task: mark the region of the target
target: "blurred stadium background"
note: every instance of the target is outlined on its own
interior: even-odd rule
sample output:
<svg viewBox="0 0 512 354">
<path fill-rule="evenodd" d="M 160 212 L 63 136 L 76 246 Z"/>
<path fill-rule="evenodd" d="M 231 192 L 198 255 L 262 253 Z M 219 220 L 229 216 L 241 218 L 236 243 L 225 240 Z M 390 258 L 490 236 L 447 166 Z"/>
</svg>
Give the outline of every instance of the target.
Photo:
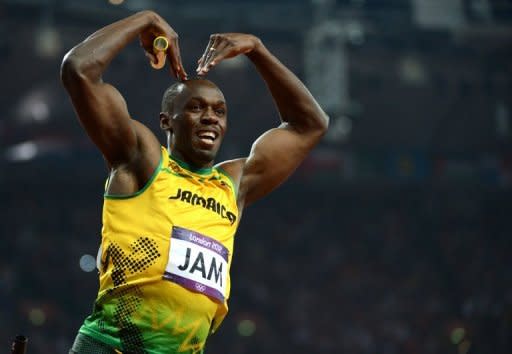
<svg viewBox="0 0 512 354">
<path fill-rule="evenodd" d="M 248 209 L 236 238 L 230 315 L 206 348 L 209 354 L 295 353 L 300 354 L 512 354 L 512 121 L 512 0 L 249 0 L 243 1 L 127 0 L 1 0 L 0 5 L 0 194 L 1 198 L 0 317 L 0 351 L 7 352 L 13 337 L 21 332 L 29 337 L 29 354 L 66 353 L 80 325 L 91 309 L 98 288 L 94 261 L 100 237 L 102 192 L 106 171 L 101 156 L 83 133 L 59 80 L 59 66 L 64 53 L 96 29 L 141 9 L 155 9 L 179 32 L 185 66 L 191 74 L 211 32 L 253 32 L 307 84 L 332 117 L 329 133 L 289 182 L 265 200 Z M 244 156 L 258 134 L 278 123 L 272 100 L 248 60 L 238 59 L 220 65 L 210 76 L 224 90 L 230 109 L 230 129 L 219 159 Z M 132 115 L 156 131 L 161 93 L 172 81 L 167 73 L 151 69 L 136 42 L 116 59 L 106 76 L 125 95 Z"/>
</svg>

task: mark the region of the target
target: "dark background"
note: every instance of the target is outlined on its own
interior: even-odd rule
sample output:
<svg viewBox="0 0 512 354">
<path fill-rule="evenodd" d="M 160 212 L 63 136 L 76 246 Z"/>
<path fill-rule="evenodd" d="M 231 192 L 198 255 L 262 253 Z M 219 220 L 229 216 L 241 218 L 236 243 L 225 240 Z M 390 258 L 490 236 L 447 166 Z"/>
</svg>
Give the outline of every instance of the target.
<svg viewBox="0 0 512 354">
<path fill-rule="evenodd" d="M 512 354 L 512 143 L 512 0 L 431 0 L 201 1 L 127 0 L 117 6 L 102 0 L 0 1 L 0 189 L 1 206 L 0 307 L 0 351 L 7 352 L 14 336 L 21 333 L 29 336 L 29 354 L 67 353 L 79 326 L 90 311 L 97 291 L 97 276 L 93 268 L 101 231 L 102 188 L 107 172 L 101 156 L 82 131 L 59 79 L 59 66 L 65 52 L 100 27 L 143 9 L 153 9 L 162 15 L 179 34 L 185 67 L 191 74 L 212 32 L 253 32 L 307 84 L 331 116 L 330 131 L 290 180 L 273 194 L 247 209 L 235 240 L 230 311 L 219 332 L 210 339 L 207 354 L 299 353 L 394 354 Z M 253 141 L 266 130 L 278 124 L 278 117 L 266 88 L 247 59 L 222 63 L 210 76 L 224 91 L 229 105 L 229 131 L 218 160 L 246 156 Z M 152 71 L 136 42 L 115 59 L 105 77 L 124 93 L 132 116 L 157 131 L 161 94 L 173 81 L 166 70 Z"/>
</svg>

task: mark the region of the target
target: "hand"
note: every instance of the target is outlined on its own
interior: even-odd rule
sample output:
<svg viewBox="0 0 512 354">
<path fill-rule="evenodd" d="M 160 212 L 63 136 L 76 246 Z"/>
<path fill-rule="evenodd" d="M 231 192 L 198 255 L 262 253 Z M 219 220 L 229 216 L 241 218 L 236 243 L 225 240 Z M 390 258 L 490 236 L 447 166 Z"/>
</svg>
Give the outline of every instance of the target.
<svg viewBox="0 0 512 354">
<path fill-rule="evenodd" d="M 171 74 L 177 78 L 183 80 L 187 80 L 187 74 L 182 64 L 177 33 L 171 28 L 167 22 L 157 15 L 155 22 L 140 34 L 140 43 L 144 50 L 146 55 L 150 60 L 153 67 L 158 69 L 162 68 L 165 64 L 166 57 L 168 57 L 170 66 Z M 158 36 L 163 36 L 167 38 L 169 44 L 167 50 L 164 52 L 155 52 L 153 46 L 153 41 Z"/>
<path fill-rule="evenodd" d="M 204 53 L 198 61 L 198 67 L 195 71 L 200 75 L 204 75 L 214 66 L 223 60 L 231 58 L 241 54 L 246 54 L 254 50 L 261 45 L 260 39 L 251 34 L 231 33 L 225 33 L 221 34 L 215 34 L 211 35 L 208 44 Z"/>
</svg>

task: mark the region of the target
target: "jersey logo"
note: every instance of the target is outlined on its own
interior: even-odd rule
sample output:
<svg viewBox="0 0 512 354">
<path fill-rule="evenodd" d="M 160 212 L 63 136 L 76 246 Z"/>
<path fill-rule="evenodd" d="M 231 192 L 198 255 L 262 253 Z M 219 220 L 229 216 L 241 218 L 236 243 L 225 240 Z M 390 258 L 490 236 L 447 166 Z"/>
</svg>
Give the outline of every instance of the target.
<svg viewBox="0 0 512 354">
<path fill-rule="evenodd" d="M 175 196 L 170 196 L 169 199 L 174 200 L 178 200 L 193 205 L 198 205 L 205 209 L 209 210 L 217 214 L 224 219 L 228 219 L 231 225 L 235 223 L 237 218 L 235 214 L 227 209 L 226 206 L 217 201 L 214 197 L 205 198 L 197 194 L 187 190 L 183 190 L 179 188 Z"/>
</svg>

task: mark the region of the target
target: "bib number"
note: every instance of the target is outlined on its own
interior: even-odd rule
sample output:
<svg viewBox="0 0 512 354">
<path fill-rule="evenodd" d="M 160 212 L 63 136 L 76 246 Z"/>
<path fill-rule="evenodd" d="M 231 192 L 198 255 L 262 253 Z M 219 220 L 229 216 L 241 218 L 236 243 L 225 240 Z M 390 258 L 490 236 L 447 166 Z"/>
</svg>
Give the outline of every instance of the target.
<svg viewBox="0 0 512 354">
<path fill-rule="evenodd" d="M 227 248 L 217 241 L 194 231 L 179 227 L 174 226 L 172 230 L 168 261 L 163 278 L 176 283 L 192 291 L 202 293 L 221 302 L 225 299 L 228 265 L 228 258 L 229 252 Z"/>
</svg>

